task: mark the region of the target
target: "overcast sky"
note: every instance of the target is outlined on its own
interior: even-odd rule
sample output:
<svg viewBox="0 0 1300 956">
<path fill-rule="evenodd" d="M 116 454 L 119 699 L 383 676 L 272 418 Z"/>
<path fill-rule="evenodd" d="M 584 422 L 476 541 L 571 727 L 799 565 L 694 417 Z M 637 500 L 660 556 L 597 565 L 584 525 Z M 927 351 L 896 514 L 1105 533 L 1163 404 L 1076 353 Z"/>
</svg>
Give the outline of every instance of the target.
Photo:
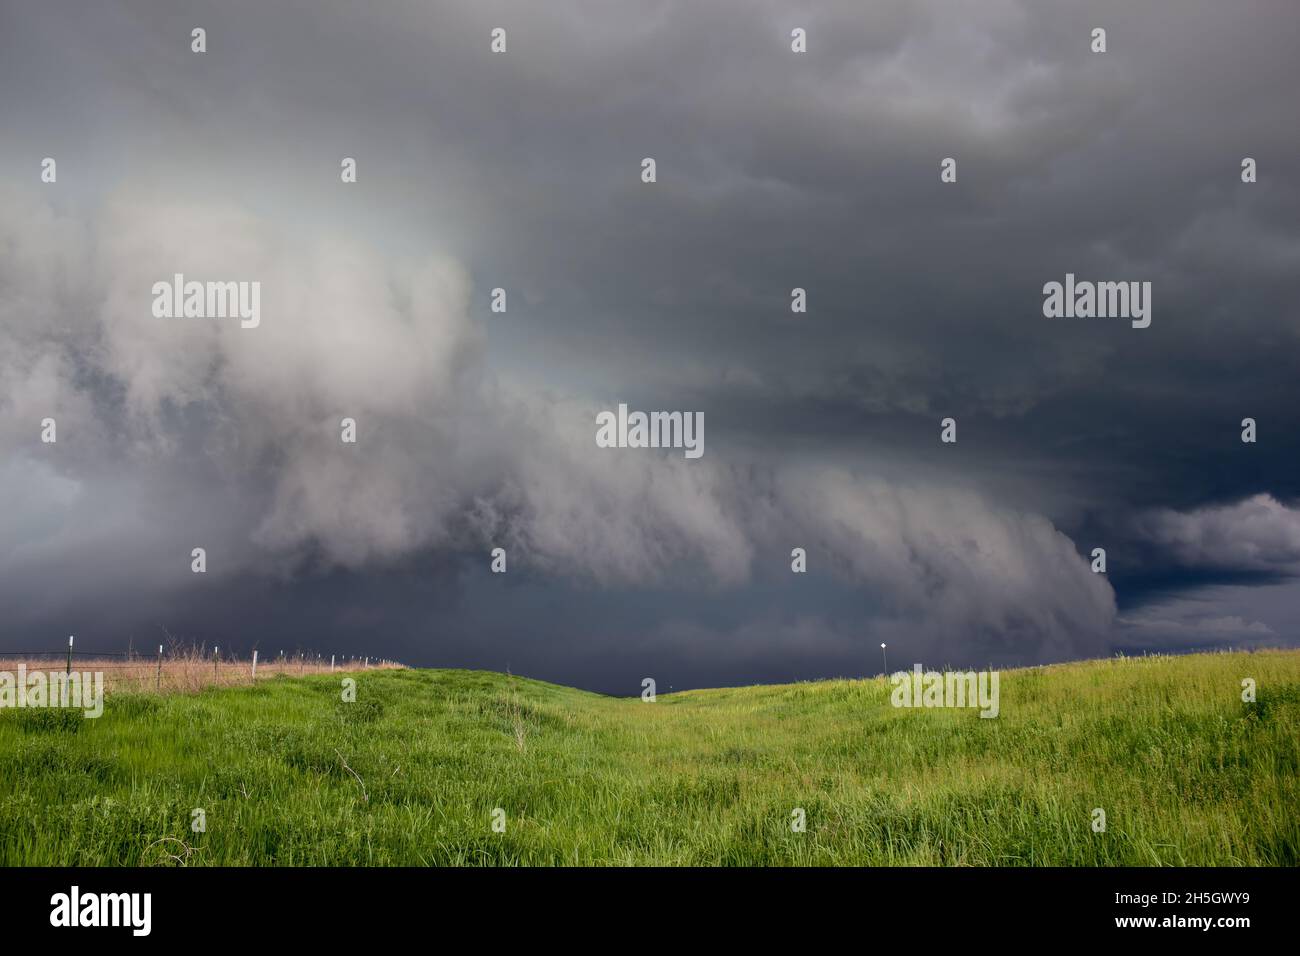
<svg viewBox="0 0 1300 956">
<path fill-rule="evenodd" d="M 1124 653 L 1300 644 L 1300 116 L 1300 7 L 1291 0 L 732 2 L 518 2 L 0 2 L 0 650 L 56 649 L 74 632 L 84 647 L 115 651 L 173 635 L 241 651 L 295 649 L 394 657 L 416 665 L 487 667 L 625 695 L 653 676 L 660 689 L 878 673 L 882 640 L 894 666 L 1008 666 Z M 154 317 L 151 286 L 179 272 L 191 279 L 260 281 L 262 323 Z M 595 414 L 618 406 L 703 412 L 706 451 L 597 448 Z M 1152 321 L 1043 317 L 1043 287 L 1065 278 L 1152 282 Z M 506 548 L 508 572 L 489 573 L 491 548 Z M 340 442 L 340 418 L 357 420 L 357 444 Z M 808 313 L 791 313 L 791 288 L 807 289 Z M 340 182 L 342 157 L 357 159 L 357 183 Z M 793 547 L 807 549 L 808 573 L 791 573 Z M 1107 53 L 1090 52 L 1092 28 L 1107 29 Z M 207 549 L 207 573 L 191 573 L 192 548 Z M 957 419 L 957 443 L 939 441 L 943 418 Z M 1107 573 L 1090 571 L 1092 548 L 1107 549 Z M 939 181 L 944 157 L 957 159 L 957 183 Z M 492 288 L 507 290 L 507 313 L 490 311 Z M 506 29 L 507 52 L 489 51 L 492 28 Z M 1242 158 L 1257 160 L 1258 182 L 1241 182 Z M 1244 417 L 1258 420 L 1258 442 L 1241 442 Z M 642 158 L 657 160 L 657 183 L 641 182 Z M 807 30 L 807 53 L 791 52 L 792 29 Z M 40 441 L 45 417 L 57 419 L 57 443 Z M 40 181 L 44 157 L 57 160 L 57 182 Z M 206 29 L 207 52 L 191 52 L 193 28 Z"/>
</svg>

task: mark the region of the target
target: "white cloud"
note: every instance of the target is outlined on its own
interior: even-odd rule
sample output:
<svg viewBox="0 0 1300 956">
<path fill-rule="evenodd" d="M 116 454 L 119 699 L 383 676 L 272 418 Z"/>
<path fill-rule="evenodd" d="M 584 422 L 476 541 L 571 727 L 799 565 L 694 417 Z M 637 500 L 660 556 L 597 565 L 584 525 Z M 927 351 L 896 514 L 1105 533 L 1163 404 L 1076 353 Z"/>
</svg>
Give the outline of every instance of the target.
<svg viewBox="0 0 1300 956">
<path fill-rule="evenodd" d="M 1260 571 L 1300 570 L 1300 509 L 1291 508 L 1266 494 L 1260 494 L 1230 505 L 1221 505 L 1185 512 L 1163 509 L 1143 516 L 1136 526 L 1141 537 L 1169 554 L 1182 566 Z"/>
</svg>

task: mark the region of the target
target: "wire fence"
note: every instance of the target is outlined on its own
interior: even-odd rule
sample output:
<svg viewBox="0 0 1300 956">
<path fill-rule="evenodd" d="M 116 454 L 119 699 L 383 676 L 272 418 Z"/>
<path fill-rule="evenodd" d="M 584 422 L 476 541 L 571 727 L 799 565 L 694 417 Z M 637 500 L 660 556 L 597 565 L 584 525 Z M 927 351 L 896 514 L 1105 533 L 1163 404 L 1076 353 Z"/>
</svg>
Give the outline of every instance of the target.
<svg viewBox="0 0 1300 956">
<path fill-rule="evenodd" d="M 159 644 L 155 654 L 143 654 L 132 647 L 126 651 L 78 650 L 74 638 L 70 638 L 66 648 L 28 651 L 0 651 L 0 671 L 18 668 L 30 671 L 60 669 L 70 676 L 73 670 L 103 672 L 108 690 L 153 690 L 160 693 L 166 690 L 198 690 L 211 686 L 249 685 L 263 678 L 400 667 L 395 661 L 361 655 L 326 654 L 301 650 L 260 658 L 257 648 L 246 658 L 205 645 Z"/>
</svg>

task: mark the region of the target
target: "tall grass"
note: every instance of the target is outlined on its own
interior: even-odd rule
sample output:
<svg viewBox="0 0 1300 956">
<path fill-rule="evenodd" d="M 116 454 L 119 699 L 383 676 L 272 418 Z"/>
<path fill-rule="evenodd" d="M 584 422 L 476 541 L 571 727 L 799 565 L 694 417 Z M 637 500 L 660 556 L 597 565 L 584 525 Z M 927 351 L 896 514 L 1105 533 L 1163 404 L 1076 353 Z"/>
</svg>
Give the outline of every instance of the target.
<svg viewBox="0 0 1300 956">
<path fill-rule="evenodd" d="M 36 710 L 0 713 L 0 863 L 106 865 L 663 864 L 1000 865 L 1296 865 L 1300 849 L 1300 651 L 1272 651 L 1089 662 L 1003 673 L 1000 718 L 983 720 L 972 710 L 894 709 L 884 678 L 678 693 L 651 702 L 607 697 L 491 672 L 386 670 L 355 673 L 357 701 L 340 700 L 341 675 L 274 676 L 253 686 L 210 687 L 186 694 L 112 694 L 100 720 Z M 1241 702 L 1241 680 L 1250 677 L 1259 685 L 1256 703 Z M 807 832 L 791 831 L 793 809 L 806 811 Z M 192 810 L 204 809 L 207 832 L 191 831 Z M 492 832 L 492 811 L 506 811 L 506 832 Z M 1091 828 L 1095 807 L 1106 811 L 1105 833 Z"/>
</svg>

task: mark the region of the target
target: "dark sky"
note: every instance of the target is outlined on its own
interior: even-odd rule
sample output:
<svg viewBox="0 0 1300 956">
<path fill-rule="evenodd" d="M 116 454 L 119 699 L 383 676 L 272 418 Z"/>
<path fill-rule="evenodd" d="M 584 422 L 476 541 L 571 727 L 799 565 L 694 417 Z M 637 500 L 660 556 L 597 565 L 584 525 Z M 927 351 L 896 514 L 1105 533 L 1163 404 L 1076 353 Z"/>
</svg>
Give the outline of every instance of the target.
<svg viewBox="0 0 1300 956">
<path fill-rule="evenodd" d="M 1300 131 L 1300 6 L 1290 0 L 734 2 L 72 2 L 0 2 L 0 650 L 144 645 L 170 634 L 244 651 L 300 648 L 496 669 L 627 695 L 653 676 L 661 689 L 873 673 L 887 641 L 892 665 L 1016 665 L 1124 653 L 1300 643 Z M 262 283 L 262 323 L 153 317 L 151 286 L 174 275 Z M 703 412 L 706 451 L 597 448 L 595 413 L 618 406 Z M 1042 286 L 1066 276 L 1153 284 L 1150 328 L 1119 319 L 1044 318 Z M 488 573 L 491 548 L 507 549 L 508 573 Z M 808 574 L 790 573 L 791 548 L 807 548 Z M 808 314 L 790 313 L 791 288 L 807 289 Z M 338 440 L 343 416 L 358 421 L 356 446 Z M 957 419 L 957 444 L 939 442 L 941 418 Z M 341 158 L 357 159 L 358 183 L 340 182 Z M 207 574 L 190 573 L 193 547 L 207 549 Z M 1107 574 L 1090 572 L 1092 548 L 1107 549 Z M 489 52 L 492 28 L 507 30 L 507 53 Z M 490 312 L 492 288 L 507 289 L 508 312 Z M 44 417 L 57 419 L 57 444 L 39 441 Z M 1107 29 L 1107 53 L 1090 52 L 1092 28 Z M 1242 418 L 1258 420 L 1258 442 L 1240 441 Z M 1241 182 L 1242 158 L 1258 161 L 1258 183 Z M 641 183 L 642 158 L 656 158 L 658 182 Z M 939 181 L 944 157 L 957 159 L 957 183 Z M 42 158 L 57 160 L 57 183 L 40 181 Z M 207 30 L 207 53 L 191 52 L 192 28 Z M 790 51 L 793 28 L 807 30 L 807 53 Z"/>
</svg>

